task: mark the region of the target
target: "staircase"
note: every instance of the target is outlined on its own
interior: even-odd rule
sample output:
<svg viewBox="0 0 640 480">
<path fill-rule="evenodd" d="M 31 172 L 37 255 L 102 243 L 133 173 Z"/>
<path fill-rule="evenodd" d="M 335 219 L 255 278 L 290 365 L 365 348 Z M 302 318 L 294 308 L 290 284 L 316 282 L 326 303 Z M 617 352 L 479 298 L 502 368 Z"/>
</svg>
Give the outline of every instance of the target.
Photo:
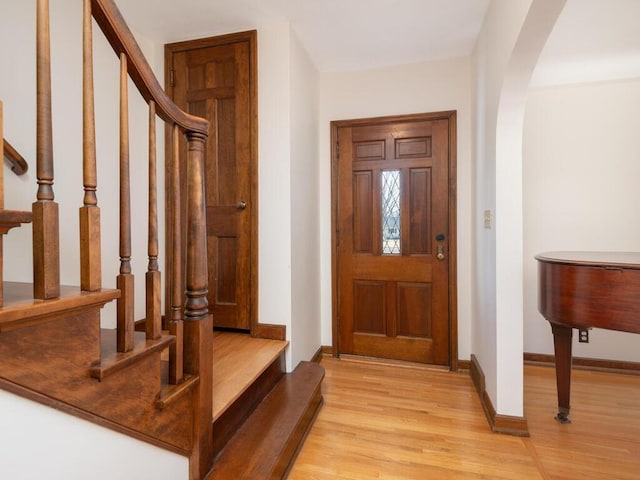
<svg viewBox="0 0 640 480">
<path fill-rule="evenodd" d="M 189 458 L 189 479 L 283 479 L 322 402 L 320 386 L 324 372 L 319 365 L 303 362 L 291 374 L 284 373 L 284 346 L 256 377 L 247 382 L 238 396 L 217 414 L 214 407 L 214 333 L 207 303 L 207 253 L 204 196 L 203 147 L 208 135 L 208 122 L 178 109 L 159 85 L 113 0 L 83 0 L 83 199 L 79 199 L 80 259 L 80 286 L 60 285 L 60 218 L 54 192 L 54 159 L 51 112 L 51 80 L 48 0 L 37 0 L 37 157 L 36 161 L 37 193 L 31 212 L 4 210 L 4 180 L 0 173 L 0 235 L 31 221 L 33 233 L 34 283 L 4 282 L 0 275 L 0 388 Z M 120 158 L 116 167 L 119 172 L 119 259 L 103 259 L 100 238 L 112 232 L 102 232 L 98 196 L 92 42 L 94 21 L 106 37 L 120 61 Z M 145 317 L 136 321 L 133 305 L 135 290 L 131 262 L 131 188 L 129 148 L 128 84 L 131 80 L 149 108 L 147 255 L 148 260 L 145 278 Z M 165 207 L 170 234 L 164 243 L 172 253 L 171 278 L 165 278 L 165 291 L 161 291 L 159 209 L 155 131 L 157 118 L 165 123 L 166 131 L 176 139 L 182 136 L 189 154 L 187 168 L 181 168 L 177 149 L 167 161 Z M 0 101 L 0 152 L 18 174 L 27 170 L 25 160 L 3 140 L 2 105 Z M 102 262 L 119 261 L 116 289 L 102 288 Z M 104 329 L 104 305 L 115 303 L 117 329 Z M 187 171 L 187 192 L 180 192 L 179 174 Z M 182 197 L 186 212 L 174 207 Z M 3 253 L 0 236 L 0 268 Z M 140 188 L 141 179 L 137 178 L 135 188 Z M 167 301 L 162 312 L 161 297 Z"/>
</svg>

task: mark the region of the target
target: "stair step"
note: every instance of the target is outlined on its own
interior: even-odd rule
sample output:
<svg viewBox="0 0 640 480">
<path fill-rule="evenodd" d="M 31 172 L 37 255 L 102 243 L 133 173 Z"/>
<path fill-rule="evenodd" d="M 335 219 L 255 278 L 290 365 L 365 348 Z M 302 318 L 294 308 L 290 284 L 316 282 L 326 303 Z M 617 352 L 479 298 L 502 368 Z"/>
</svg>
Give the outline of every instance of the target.
<svg viewBox="0 0 640 480">
<path fill-rule="evenodd" d="M 159 396 L 155 403 L 156 409 L 163 410 L 173 404 L 185 394 L 191 391 L 199 382 L 199 376 L 189 374 L 185 374 L 183 379 L 179 384 L 175 385 L 168 384 L 165 378 L 169 377 L 163 373 L 163 380 Z M 168 370 L 168 362 L 163 362 L 163 370 Z"/>
<path fill-rule="evenodd" d="M 12 210 L 0 209 L 0 234 L 6 234 L 12 228 L 20 226 L 23 223 L 30 223 L 32 220 L 32 211 L 20 211 Z"/>
<path fill-rule="evenodd" d="M 213 439 L 213 450 L 214 458 L 222 451 L 228 442 L 260 403 L 273 389 L 283 377 L 285 369 L 284 348 L 271 361 L 267 367 L 237 396 L 231 404 L 226 407 L 222 413 L 217 415 L 214 408 Z M 217 396 L 216 394 L 221 388 L 216 389 L 214 372 L 214 405 L 221 392 Z"/>
<path fill-rule="evenodd" d="M 106 329 L 101 329 L 101 363 L 90 368 L 89 372 L 91 377 L 101 381 L 108 376 L 133 364 L 145 357 L 152 354 L 165 349 L 175 342 L 175 337 L 171 335 L 164 335 L 155 340 L 147 340 L 144 333 L 136 332 L 134 336 L 134 347 L 132 351 L 128 352 L 117 352 L 116 345 L 116 330 Z"/>
<path fill-rule="evenodd" d="M 304 439 L 322 403 L 321 384 L 325 371 L 319 364 L 310 362 L 301 362 L 293 372 L 284 376 L 260 404 L 228 443 L 218 458 L 207 480 L 239 480 L 244 479 L 259 480 L 268 479 L 272 480 L 284 478 Z"/>
<path fill-rule="evenodd" d="M 60 295 L 57 299 L 43 300 L 33 299 L 33 283 L 3 282 L 4 298 L 4 304 L 0 310 L 0 332 L 49 321 L 51 316 L 59 313 L 81 309 L 93 306 L 102 306 L 120 296 L 120 291 L 105 289 L 93 292 L 82 292 L 79 287 L 65 286 L 60 286 Z"/>
</svg>

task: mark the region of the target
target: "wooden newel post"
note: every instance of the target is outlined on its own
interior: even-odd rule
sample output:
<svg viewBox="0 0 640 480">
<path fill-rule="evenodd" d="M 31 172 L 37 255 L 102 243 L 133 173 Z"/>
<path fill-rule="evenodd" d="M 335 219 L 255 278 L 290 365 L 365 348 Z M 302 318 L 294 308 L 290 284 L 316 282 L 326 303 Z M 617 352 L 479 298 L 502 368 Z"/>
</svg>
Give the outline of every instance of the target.
<svg viewBox="0 0 640 480">
<path fill-rule="evenodd" d="M 59 238 L 58 205 L 54 201 L 53 183 L 54 178 L 53 157 L 50 59 L 49 0 L 38 0 L 37 5 L 37 151 L 36 155 L 37 167 L 37 181 L 38 185 L 37 200 L 32 206 L 33 216 L 34 299 L 49 299 L 58 297 L 60 290 L 59 257 Z"/>
<path fill-rule="evenodd" d="M 200 133 L 187 132 L 188 148 L 187 181 L 187 252 L 185 319 L 202 319 L 208 315 L 208 275 L 206 235 L 206 213 L 204 183 L 204 146 L 206 137 Z"/>
<path fill-rule="evenodd" d="M 187 132 L 188 152 L 187 177 L 187 234 L 186 297 L 184 323 L 184 368 L 186 372 L 199 375 L 200 379 L 197 394 L 197 416 L 195 438 L 196 443 L 190 462 L 190 478 L 203 478 L 212 466 L 213 447 L 212 442 L 212 414 L 213 332 L 212 318 L 208 311 L 207 295 L 208 291 L 205 196 L 204 185 L 204 148 L 206 136 L 200 133 Z"/>
</svg>

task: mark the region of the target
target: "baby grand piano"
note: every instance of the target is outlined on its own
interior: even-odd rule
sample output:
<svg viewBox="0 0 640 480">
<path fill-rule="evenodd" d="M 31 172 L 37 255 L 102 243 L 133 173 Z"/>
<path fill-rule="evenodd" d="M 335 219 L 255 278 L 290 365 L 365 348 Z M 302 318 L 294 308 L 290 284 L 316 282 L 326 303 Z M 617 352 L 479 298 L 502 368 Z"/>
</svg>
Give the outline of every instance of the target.
<svg viewBox="0 0 640 480">
<path fill-rule="evenodd" d="M 640 333 L 640 253 L 604 252 L 550 252 L 537 255 L 539 288 L 538 295 L 538 310 L 550 322 L 554 339 L 559 414 L 555 418 L 562 423 L 569 423 L 571 366 L 572 362 L 572 328 L 585 329 L 593 327 L 627 332 Z"/>
</svg>

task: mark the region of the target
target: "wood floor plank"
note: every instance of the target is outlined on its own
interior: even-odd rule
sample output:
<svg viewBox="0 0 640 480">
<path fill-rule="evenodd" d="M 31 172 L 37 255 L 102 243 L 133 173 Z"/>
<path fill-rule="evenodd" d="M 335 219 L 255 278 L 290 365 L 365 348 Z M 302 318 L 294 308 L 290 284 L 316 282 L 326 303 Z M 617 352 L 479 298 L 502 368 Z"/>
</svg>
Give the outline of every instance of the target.
<svg viewBox="0 0 640 480">
<path fill-rule="evenodd" d="M 289 476 L 289 480 L 378 479 L 513 479 L 574 480 L 607 479 L 626 480 L 637 479 L 640 468 L 640 377 L 596 372 L 574 372 L 571 416 L 574 424 L 563 426 L 553 419 L 556 409 L 555 377 L 553 367 L 525 366 L 525 410 L 531 437 L 523 438 L 491 433 L 469 375 L 427 368 L 414 368 L 348 361 L 325 357 L 322 362 L 326 373 L 323 385 L 324 405 Z"/>
</svg>

